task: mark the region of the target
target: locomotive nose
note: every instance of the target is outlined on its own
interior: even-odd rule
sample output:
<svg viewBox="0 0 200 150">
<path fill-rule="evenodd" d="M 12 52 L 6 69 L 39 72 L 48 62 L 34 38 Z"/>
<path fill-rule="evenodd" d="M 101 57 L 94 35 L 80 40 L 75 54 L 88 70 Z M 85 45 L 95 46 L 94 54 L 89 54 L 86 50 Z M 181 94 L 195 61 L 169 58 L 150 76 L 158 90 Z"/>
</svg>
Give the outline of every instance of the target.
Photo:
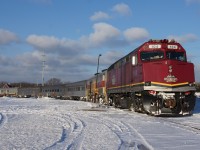
<svg viewBox="0 0 200 150">
<path fill-rule="evenodd" d="M 173 84 L 186 83 L 184 82 L 192 83 L 195 81 L 194 78 L 194 73 L 193 75 L 194 69 L 193 64 L 184 62 L 178 62 L 175 60 L 167 60 L 163 61 L 155 62 L 151 62 L 144 64 L 143 65 L 143 69 L 144 81 L 149 81 L 154 82 L 157 84 L 166 84 L 170 86 L 175 85 Z"/>
</svg>

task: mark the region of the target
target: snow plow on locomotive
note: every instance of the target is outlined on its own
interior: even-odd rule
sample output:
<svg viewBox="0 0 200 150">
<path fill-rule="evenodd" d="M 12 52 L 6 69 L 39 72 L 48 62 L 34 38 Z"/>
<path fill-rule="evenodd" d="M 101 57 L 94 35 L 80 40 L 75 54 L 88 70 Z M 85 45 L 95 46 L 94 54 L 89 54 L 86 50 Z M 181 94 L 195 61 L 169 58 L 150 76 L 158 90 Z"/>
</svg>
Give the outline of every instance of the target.
<svg viewBox="0 0 200 150">
<path fill-rule="evenodd" d="M 118 106 L 124 108 L 132 108 L 136 111 L 144 112 L 150 114 L 155 115 L 168 114 L 177 115 L 192 114 L 195 104 L 195 88 L 194 65 L 187 61 L 186 52 L 182 46 L 178 43 L 173 40 L 170 41 L 165 39 L 163 40 L 151 40 L 143 44 L 124 57 L 119 60 L 110 66 L 107 71 L 107 94 L 109 99 L 113 105 Z"/>
</svg>

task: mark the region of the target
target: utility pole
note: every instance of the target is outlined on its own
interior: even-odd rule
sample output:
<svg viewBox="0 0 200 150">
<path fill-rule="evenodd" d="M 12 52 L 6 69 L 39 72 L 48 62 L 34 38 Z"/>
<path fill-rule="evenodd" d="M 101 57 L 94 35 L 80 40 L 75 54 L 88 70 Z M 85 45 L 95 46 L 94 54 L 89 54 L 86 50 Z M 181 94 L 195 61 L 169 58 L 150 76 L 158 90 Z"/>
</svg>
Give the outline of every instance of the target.
<svg viewBox="0 0 200 150">
<path fill-rule="evenodd" d="M 45 53 L 43 53 L 42 56 L 42 86 L 44 86 L 44 78 L 45 64 Z"/>
<path fill-rule="evenodd" d="M 98 102 L 98 86 L 97 88 L 98 84 L 98 75 L 99 65 L 99 61 L 101 54 L 99 54 L 98 59 L 97 67 L 96 80 L 96 85 L 95 98 L 95 102 Z"/>
</svg>

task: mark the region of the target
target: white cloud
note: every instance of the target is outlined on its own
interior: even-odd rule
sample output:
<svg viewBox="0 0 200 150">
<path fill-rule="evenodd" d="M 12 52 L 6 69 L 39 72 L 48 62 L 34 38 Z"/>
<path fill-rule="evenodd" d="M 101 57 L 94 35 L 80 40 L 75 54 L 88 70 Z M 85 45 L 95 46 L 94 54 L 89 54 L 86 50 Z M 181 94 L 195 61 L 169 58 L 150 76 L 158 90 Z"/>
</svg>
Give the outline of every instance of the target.
<svg viewBox="0 0 200 150">
<path fill-rule="evenodd" d="M 104 20 L 105 19 L 109 19 L 110 17 L 108 14 L 101 11 L 97 12 L 95 12 L 94 15 L 93 14 L 90 18 L 90 20 L 95 21 Z"/>
<path fill-rule="evenodd" d="M 53 36 L 36 35 L 32 35 L 28 36 L 26 40 L 28 44 L 29 44 L 41 50 L 46 50 L 50 52 L 55 52 L 64 54 L 69 53 L 80 53 L 87 49 L 89 49 L 87 50 L 95 48 L 106 47 L 112 45 L 119 44 L 117 43 L 120 36 L 120 31 L 116 28 L 109 24 L 105 23 L 97 23 L 93 25 L 93 27 L 94 31 L 91 34 L 83 36 L 79 39 L 75 40 L 67 39 L 64 38 L 60 39 Z"/>
<path fill-rule="evenodd" d="M 2 29 L 0 29 L 0 45 L 7 44 L 14 42 L 18 42 L 19 40 L 19 39 L 16 34 L 10 31 Z"/>
<path fill-rule="evenodd" d="M 130 8 L 127 4 L 121 3 L 116 5 L 111 9 L 114 11 L 122 15 L 126 15 L 124 16 L 128 15 L 131 15 L 132 13 L 131 9 Z"/>
<path fill-rule="evenodd" d="M 96 23 L 96 25 L 95 23 L 93 27 L 94 29 L 94 33 L 91 33 L 89 36 L 89 43 L 94 46 L 98 46 L 102 44 L 106 44 L 105 45 L 112 41 L 118 39 L 120 35 L 120 31 L 116 28 L 111 25 L 104 23 Z"/>
<path fill-rule="evenodd" d="M 86 50 L 88 50 L 96 48 L 117 47 L 126 46 L 131 42 L 139 41 L 148 38 L 149 34 L 147 30 L 143 28 L 132 28 L 128 29 L 122 34 L 121 35 L 121 31 L 117 28 L 109 24 L 101 22 L 102 23 L 97 23 L 93 25 L 93 32 L 88 35 L 85 35 L 80 38 L 76 40 L 66 39 L 64 38 L 60 39 L 53 36 L 36 35 L 32 35 L 28 36 L 26 40 L 28 44 L 29 44 L 41 50 L 47 50 L 48 52 L 57 53 L 67 54 L 72 53 L 82 53 Z"/>
<path fill-rule="evenodd" d="M 101 64 L 103 64 L 108 67 L 115 62 L 121 58 L 125 55 L 123 52 L 124 51 L 109 50 L 111 51 L 107 51 L 106 53 L 102 55 L 102 59 Z"/>
<path fill-rule="evenodd" d="M 80 41 L 76 41 L 68 39 L 62 38 L 64 39 L 60 39 L 53 36 L 35 35 L 31 35 L 27 37 L 26 41 L 31 45 L 41 50 L 47 50 L 52 52 L 55 53 L 55 52 L 60 53 L 75 53 L 79 50 L 81 49 L 83 50 L 85 48 L 81 47 L 79 46 L 81 46 L 79 42 Z"/>
<path fill-rule="evenodd" d="M 193 42 L 198 40 L 198 37 L 194 34 L 185 34 L 187 35 L 180 36 L 176 36 L 172 35 L 168 36 L 168 39 L 174 39 L 179 42 L 182 43 Z"/>
<path fill-rule="evenodd" d="M 111 50 L 107 51 L 105 53 L 101 54 L 102 56 L 100 58 L 100 65 L 103 66 L 107 66 L 107 67 L 109 66 L 124 55 L 123 52 L 114 50 Z M 78 59 L 80 64 L 85 65 L 95 66 L 96 67 L 98 55 L 94 56 L 89 54 L 85 54 L 78 57 L 80 58 Z"/>
<path fill-rule="evenodd" d="M 30 35 L 29 37 L 28 35 L 27 41 L 28 43 L 36 47 L 47 49 L 45 48 L 56 47 L 58 46 L 60 42 L 59 39 L 56 38 L 52 36 L 42 36 L 34 35 Z"/>
<path fill-rule="evenodd" d="M 147 30 L 143 28 L 133 27 L 134 28 L 130 28 L 124 31 L 124 37 L 130 42 L 134 42 L 134 41 L 147 39 L 149 36 L 149 34 Z"/>
</svg>

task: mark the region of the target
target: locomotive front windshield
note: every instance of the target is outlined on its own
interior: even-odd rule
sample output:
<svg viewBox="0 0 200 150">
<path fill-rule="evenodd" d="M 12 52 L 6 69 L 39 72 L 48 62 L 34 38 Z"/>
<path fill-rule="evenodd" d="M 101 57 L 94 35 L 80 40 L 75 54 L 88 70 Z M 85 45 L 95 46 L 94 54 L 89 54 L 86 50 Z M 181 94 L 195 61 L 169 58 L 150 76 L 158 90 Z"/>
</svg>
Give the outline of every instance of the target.
<svg viewBox="0 0 200 150">
<path fill-rule="evenodd" d="M 141 60 L 143 61 L 147 61 L 154 60 L 163 59 L 164 58 L 164 54 L 163 51 L 149 51 L 145 52 L 141 52 L 140 57 L 141 55 Z"/>
<path fill-rule="evenodd" d="M 144 51 L 146 52 L 141 52 L 140 55 L 141 60 L 144 61 L 149 61 L 160 60 L 165 58 L 166 59 L 175 60 L 182 61 L 186 61 L 185 53 L 183 52 L 171 51 L 167 51 L 165 55 L 163 51 Z M 165 56 L 166 54 L 166 58 Z"/>
<path fill-rule="evenodd" d="M 186 56 L 185 58 L 184 52 L 183 52 L 169 51 L 165 53 L 167 54 L 166 55 L 167 59 L 177 60 L 182 61 L 186 61 Z"/>
</svg>

